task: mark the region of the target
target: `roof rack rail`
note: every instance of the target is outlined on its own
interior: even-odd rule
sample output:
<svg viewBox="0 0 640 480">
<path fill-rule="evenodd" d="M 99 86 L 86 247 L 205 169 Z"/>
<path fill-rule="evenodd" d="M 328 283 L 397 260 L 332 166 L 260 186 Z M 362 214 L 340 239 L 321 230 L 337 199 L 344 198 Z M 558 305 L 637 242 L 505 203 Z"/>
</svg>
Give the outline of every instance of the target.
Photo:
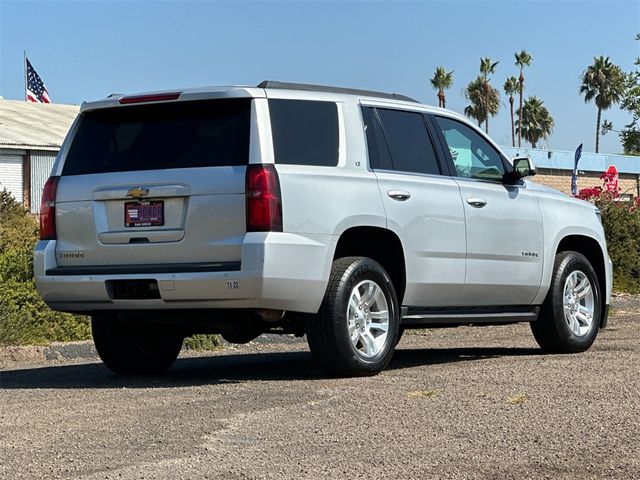
<svg viewBox="0 0 640 480">
<path fill-rule="evenodd" d="M 349 88 L 337 87 L 321 85 L 294 83 L 266 80 L 257 85 L 257 88 L 286 89 L 307 91 L 326 92 L 344 94 L 349 94 L 374 97 L 398 100 L 419 103 L 417 100 L 401 94 L 380 92 Z"/>
</svg>

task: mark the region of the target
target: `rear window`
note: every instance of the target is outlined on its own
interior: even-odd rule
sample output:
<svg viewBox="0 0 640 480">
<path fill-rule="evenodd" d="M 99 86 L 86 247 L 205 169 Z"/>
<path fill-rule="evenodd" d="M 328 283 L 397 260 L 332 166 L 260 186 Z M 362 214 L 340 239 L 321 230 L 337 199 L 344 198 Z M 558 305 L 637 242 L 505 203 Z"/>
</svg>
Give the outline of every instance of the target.
<svg viewBox="0 0 640 480">
<path fill-rule="evenodd" d="M 269 105 L 275 157 L 275 163 L 280 164 L 310 165 L 319 166 L 336 166 L 338 162 L 338 126 L 337 107 L 336 103 L 296 100 L 270 100 Z"/>
<path fill-rule="evenodd" d="M 243 165 L 248 164 L 251 99 L 234 99 L 230 100 L 196 101 L 130 106 L 84 112 L 81 116 L 79 125 L 66 158 L 62 175 L 72 175 L 144 170 Z"/>
</svg>

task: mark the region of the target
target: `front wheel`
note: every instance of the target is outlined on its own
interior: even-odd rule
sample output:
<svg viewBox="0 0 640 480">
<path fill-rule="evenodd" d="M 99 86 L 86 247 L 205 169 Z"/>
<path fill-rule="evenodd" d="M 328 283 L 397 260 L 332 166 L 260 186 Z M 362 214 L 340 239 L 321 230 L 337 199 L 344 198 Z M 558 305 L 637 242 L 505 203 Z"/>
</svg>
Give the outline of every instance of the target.
<svg viewBox="0 0 640 480">
<path fill-rule="evenodd" d="M 399 310 L 397 297 L 390 278 L 382 266 L 370 258 L 362 257 L 345 257 L 334 261 L 327 291 L 318 315 L 310 318 L 307 324 L 307 333 L 308 341 L 313 357 L 324 370 L 338 375 L 355 376 L 375 375 L 387 366 L 393 354 L 397 340 L 399 324 Z"/>
<path fill-rule="evenodd" d="M 556 257 L 550 289 L 541 311 L 538 319 L 531 323 L 531 329 L 538 344 L 543 350 L 554 353 L 575 353 L 587 350 L 594 342 L 598 332 L 602 309 L 602 297 L 596 273 L 587 258 L 577 252 L 567 251 L 559 253 Z"/>
<path fill-rule="evenodd" d="M 106 366 L 113 371 L 120 374 L 149 374 L 162 372 L 169 368 L 177 359 L 183 343 L 183 335 L 168 326 L 145 323 L 126 322 L 118 318 L 117 314 L 101 313 L 92 316 L 92 331 L 95 347 L 101 359 Z"/>
</svg>

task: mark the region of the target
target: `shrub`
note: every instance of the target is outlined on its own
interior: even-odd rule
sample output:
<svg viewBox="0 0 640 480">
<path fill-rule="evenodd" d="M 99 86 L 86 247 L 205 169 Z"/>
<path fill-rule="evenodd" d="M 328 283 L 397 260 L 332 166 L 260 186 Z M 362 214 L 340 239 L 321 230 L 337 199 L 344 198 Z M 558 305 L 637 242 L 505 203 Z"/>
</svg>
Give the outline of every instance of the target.
<svg viewBox="0 0 640 480">
<path fill-rule="evenodd" d="M 43 302 L 36 289 L 33 270 L 33 252 L 38 236 L 38 227 L 36 219 L 6 191 L 0 191 L 0 345 L 46 344 L 55 341 L 67 341 L 88 339 L 92 336 L 88 317 L 53 311 Z M 194 350 L 213 350 L 221 346 L 220 336 L 214 335 L 195 335 L 185 339 L 185 347 Z"/>
<path fill-rule="evenodd" d="M 593 202 L 600 210 L 602 217 L 602 221 L 607 241 L 608 251 L 613 264 L 613 270 L 614 290 L 632 293 L 640 293 L 640 196 L 632 202 L 618 201 L 619 196 L 617 191 L 604 191 L 598 187 L 580 190 L 578 197 Z"/>
<path fill-rule="evenodd" d="M 186 349 L 198 351 L 205 351 L 216 350 L 222 346 L 222 341 L 218 335 L 208 334 L 197 334 L 186 338 L 185 337 L 184 346 Z"/>
<path fill-rule="evenodd" d="M 37 240 L 38 225 L 36 220 L 17 202 L 5 191 L 0 192 L 0 344 L 45 344 L 54 341 L 62 341 L 86 339 L 90 337 L 90 326 L 86 317 L 58 312 L 49 309 L 37 293 L 33 276 L 32 252 Z"/>
</svg>

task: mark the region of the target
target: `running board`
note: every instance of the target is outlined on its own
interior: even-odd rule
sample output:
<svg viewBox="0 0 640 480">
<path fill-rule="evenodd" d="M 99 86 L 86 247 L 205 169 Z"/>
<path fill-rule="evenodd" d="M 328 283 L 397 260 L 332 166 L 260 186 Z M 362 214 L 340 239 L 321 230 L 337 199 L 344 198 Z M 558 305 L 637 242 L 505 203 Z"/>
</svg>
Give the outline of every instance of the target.
<svg viewBox="0 0 640 480">
<path fill-rule="evenodd" d="M 470 325 L 483 325 L 522 322 L 531 322 L 536 320 L 540 310 L 540 306 L 515 306 L 501 307 L 484 306 L 480 307 L 431 307 L 427 308 L 417 307 L 402 307 L 401 326 L 408 327 Z"/>
</svg>

